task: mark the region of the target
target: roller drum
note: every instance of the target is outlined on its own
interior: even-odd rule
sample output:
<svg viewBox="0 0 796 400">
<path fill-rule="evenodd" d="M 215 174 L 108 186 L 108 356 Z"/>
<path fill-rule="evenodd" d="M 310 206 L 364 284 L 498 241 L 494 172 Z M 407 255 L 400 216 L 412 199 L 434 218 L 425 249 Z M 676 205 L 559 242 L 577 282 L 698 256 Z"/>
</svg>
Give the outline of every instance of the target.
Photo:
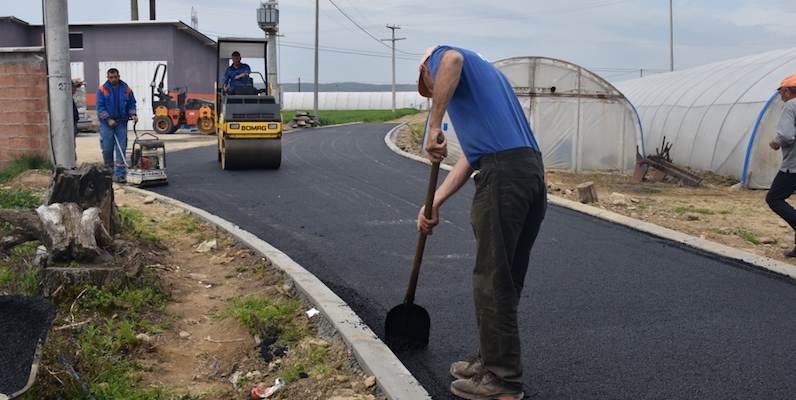
<svg viewBox="0 0 796 400">
<path fill-rule="evenodd" d="M 226 138 L 224 141 L 224 150 L 221 155 L 222 159 L 222 169 L 279 169 L 281 164 L 281 139 L 232 139 Z"/>
</svg>

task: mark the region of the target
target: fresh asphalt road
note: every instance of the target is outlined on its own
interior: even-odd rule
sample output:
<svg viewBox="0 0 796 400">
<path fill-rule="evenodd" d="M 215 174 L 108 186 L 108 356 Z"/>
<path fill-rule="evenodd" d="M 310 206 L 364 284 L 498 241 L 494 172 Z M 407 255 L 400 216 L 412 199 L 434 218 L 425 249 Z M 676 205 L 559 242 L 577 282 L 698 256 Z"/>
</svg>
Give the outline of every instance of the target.
<svg viewBox="0 0 796 400">
<path fill-rule="evenodd" d="M 796 397 L 796 287 L 792 280 L 551 204 L 532 254 L 531 264 L 519 308 L 525 368 L 526 394 L 529 398 L 562 399 L 779 399 Z M 415 218 L 424 200 L 431 166 L 395 154 L 384 144 L 384 136 L 395 124 L 360 124 L 290 132 L 284 137 L 281 169 L 268 171 L 221 171 L 214 145 L 168 153 L 168 185 L 149 189 L 198 207 L 240 226 L 287 254 L 331 288 L 381 337 L 387 312 L 403 301 L 417 241 Z M 443 222 L 427 240 L 415 301 L 430 313 L 432 322 L 429 349 L 396 354 L 435 399 L 449 399 L 449 363 L 473 355 L 477 349 L 471 292 L 474 241 L 469 221 L 469 202 L 474 190 L 470 183 L 441 207 Z"/>
</svg>

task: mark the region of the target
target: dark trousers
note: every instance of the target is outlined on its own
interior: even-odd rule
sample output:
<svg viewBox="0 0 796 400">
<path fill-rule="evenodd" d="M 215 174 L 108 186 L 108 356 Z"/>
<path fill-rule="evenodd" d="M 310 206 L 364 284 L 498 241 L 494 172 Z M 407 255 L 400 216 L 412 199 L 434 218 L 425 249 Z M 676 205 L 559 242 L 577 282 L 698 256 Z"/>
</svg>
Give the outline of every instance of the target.
<svg viewBox="0 0 796 400">
<path fill-rule="evenodd" d="M 796 210 L 785 201 L 796 191 L 796 173 L 786 173 L 779 171 L 775 177 L 767 194 L 766 201 L 770 208 L 785 221 L 796 231 Z M 796 242 L 796 238 L 793 240 Z"/>
<path fill-rule="evenodd" d="M 473 293 L 479 339 L 479 351 L 484 368 L 492 373 L 508 387 L 522 390 L 523 376 L 517 309 L 529 262 L 530 252 L 538 234 L 547 206 L 546 191 L 541 153 L 528 147 L 507 150 L 487 155 L 482 158 L 480 171 L 475 177 L 476 192 L 472 201 L 471 220 L 475 235 L 477 251 L 473 277 Z"/>
</svg>

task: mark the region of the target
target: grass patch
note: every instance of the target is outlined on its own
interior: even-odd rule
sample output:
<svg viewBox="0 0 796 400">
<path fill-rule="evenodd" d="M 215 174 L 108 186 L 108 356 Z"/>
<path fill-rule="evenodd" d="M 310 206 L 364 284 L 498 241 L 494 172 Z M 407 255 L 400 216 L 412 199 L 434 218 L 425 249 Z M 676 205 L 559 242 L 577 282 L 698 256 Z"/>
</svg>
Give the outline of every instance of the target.
<svg viewBox="0 0 796 400">
<path fill-rule="evenodd" d="M 674 209 L 674 212 L 678 214 L 682 214 L 690 212 L 706 215 L 711 215 L 716 214 L 712 211 L 707 209 L 700 208 L 686 207 L 678 207 Z"/>
<path fill-rule="evenodd" d="M 358 122 L 379 123 L 400 118 L 404 116 L 417 114 L 422 111 L 412 108 L 406 109 L 397 109 L 394 113 L 390 110 L 319 110 L 319 121 L 322 126 L 336 125 L 347 123 Z M 282 116 L 283 122 L 288 123 L 297 112 L 302 110 L 282 110 Z M 307 110 L 308 114 L 313 114 L 314 110 Z"/>
<path fill-rule="evenodd" d="M 21 399 L 83 399 L 87 398 L 106 399 L 181 399 L 169 389 L 140 386 L 136 375 L 138 368 L 127 356 L 145 345 L 136 335 L 141 332 L 153 332 L 160 328 L 152 317 L 163 314 L 169 297 L 163 289 L 156 274 L 147 271 L 130 280 L 127 287 L 100 288 L 95 286 L 79 286 L 66 289 L 53 298 L 60 311 L 53 326 L 79 323 L 74 329 L 51 330 L 43 359 L 43 370 L 52 372 L 38 375 L 35 384 Z M 79 380 L 69 372 L 70 367 L 79 373 Z"/>
<path fill-rule="evenodd" d="M 11 160 L 9 164 L 0 172 L 0 183 L 6 183 L 12 180 L 23 172 L 32 169 L 40 169 L 53 170 L 53 167 L 51 163 L 40 156 L 36 155 L 22 155 Z"/>
<path fill-rule="evenodd" d="M 714 228 L 710 231 L 721 234 L 737 236 L 755 245 L 760 245 L 761 243 L 754 234 L 748 231 L 740 229 L 734 230 L 722 229 L 718 229 Z"/>
<path fill-rule="evenodd" d="M 122 228 L 125 233 L 132 237 L 158 243 L 162 240 L 161 236 L 157 233 L 156 222 L 151 220 L 152 219 L 147 220 L 142 212 L 125 206 L 117 207 L 120 216 Z"/>
<path fill-rule="evenodd" d="M 40 205 L 42 205 L 42 200 L 27 189 L 21 188 L 23 189 L 0 189 L 0 208 L 9 209 L 32 209 L 36 208 Z"/>
<path fill-rule="evenodd" d="M 285 345 L 294 344 L 308 333 L 298 327 L 293 321 L 296 313 L 302 305 L 298 300 L 274 300 L 264 296 L 252 295 L 231 300 L 220 316 L 225 317 L 233 317 L 242 323 L 252 335 L 257 335 L 262 338 L 278 338 L 279 343 Z"/>
</svg>

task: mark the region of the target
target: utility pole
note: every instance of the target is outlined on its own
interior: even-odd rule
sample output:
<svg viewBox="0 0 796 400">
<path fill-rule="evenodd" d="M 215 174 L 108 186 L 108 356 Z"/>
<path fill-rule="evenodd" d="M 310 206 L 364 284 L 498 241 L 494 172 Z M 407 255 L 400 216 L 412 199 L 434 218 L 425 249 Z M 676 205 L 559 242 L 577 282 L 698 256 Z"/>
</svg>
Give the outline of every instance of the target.
<svg viewBox="0 0 796 400">
<path fill-rule="evenodd" d="M 46 53 L 49 102 L 51 162 L 55 165 L 61 165 L 71 168 L 75 167 L 76 161 L 73 114 L 73 107 L 71 91 L 71 84 L 68 24 L 68 13 L 67 2 L 59 0 L 44 0 L 43 5 L 44 9 L 45 49 Z"/>
<path fill-rule="evenodd" d="M 673 17 L 672 4 L 672 0 L 669 0 L 670 22 L 670 71 L 674 71 L 673 50 Z"/>
<path fill-rule="evenodd" d="M 392 39 L 382 39 L 382 41 L 392 41 L 392 112 L 394 113 L 396 110 L 396 83 L 395 60 L 395 40 L 403 40 L 406 38 L 395 38 L 395 30 L 401 28 L 396 25 L 387 25 L 386 27 L 392 30 Z"/>
<path fill-rule="evenodd" d="M 135 21 L 139 20 L 138 5 L 138 0 L 131 0 L 131 21 Z"/>
<path fill-rule="evenodd" d="M 315 19 L 315 45 L 314 54 L 315 58 L 314 73 L 314 116 L 317 122 L 319 120 L 318 113 L 318 77 L 319 61 L 318 63 L 319 55 L 319 0 L 316 0 Z"/>
</svg>

